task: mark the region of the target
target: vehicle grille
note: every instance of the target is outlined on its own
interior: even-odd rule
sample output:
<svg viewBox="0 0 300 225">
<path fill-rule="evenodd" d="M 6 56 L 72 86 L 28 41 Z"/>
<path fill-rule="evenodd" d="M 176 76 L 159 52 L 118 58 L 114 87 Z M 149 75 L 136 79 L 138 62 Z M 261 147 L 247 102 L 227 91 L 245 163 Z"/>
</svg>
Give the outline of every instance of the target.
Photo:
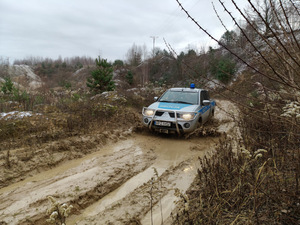
<svg viewBox="0 0 300 225">
<path fill-rule="evenodd" d="M 156 111 L 155 116 L 161 116 L 165 113 L 163 111 Z"/>
<path fill-rule="evenodd" d="M 166 111 L 156 111 L 155 116 L 162 116 L 165 112 Z M 169 116 L 172 118 L 176 117 L 175 116 L 175 113 L 173 112 L 168 112 Z M 177 117 L 179 117 L 179 115 L 177 112 Z"/>
<path fill-rule="evenodd" d="M 170 117 L 173 118 L 175 117 L 175 113 L 171 112 L 169 112 Z M 179 115 L 177 112 L 177 117 L 178 119 Z"/>
</svg>

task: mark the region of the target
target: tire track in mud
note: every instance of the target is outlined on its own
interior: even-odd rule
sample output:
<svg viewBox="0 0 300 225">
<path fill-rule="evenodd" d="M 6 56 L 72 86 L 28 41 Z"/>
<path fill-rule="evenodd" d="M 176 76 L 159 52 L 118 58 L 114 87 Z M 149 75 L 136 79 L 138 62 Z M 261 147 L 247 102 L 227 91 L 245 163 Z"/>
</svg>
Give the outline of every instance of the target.
<svg viewBox="0 0 300 225">
<path fill-rule="evenodd" d="M 224 112 L 232 111 L 237 115 L 237 111 L 232 103 L 224 101 L 220 104 L 223 110 L 216 109 L 216 115 L 213 123 L 207 125 L 188 139 L 171 136 L 146 134 L 142 135 L 134 134 L 113 144 L 108 144 L 97 151 L 82 158 L 70 161 L 48 171 L 33 176 L 18 183 L 0 189 L 0 223 L 15 224 L 46 224 L 46 212 L 49 205 L 46 197 L 50 195 L 54 197 L 61 203 L 70 203 L 74 206 L 73 215 L 66 219 L 67 224 L 122 224 L 130 222 L 149 224 L 152 217 L 156 224 L 161 222 L 161 207 L 164 221 L 170 216 L 170 212 L 175 208 L 174 202 L 174 189 L 178 188 L 183 192 L 188 188 L 196 175 L 196 171 L 199 167 L 198 158 L 213 150 L 219 138 L 207 136 L 209 129 L 229 133 L 235 132 L 235 124 L 233 119 Z M 157 177 L 162 180 L 162 187 L 152 193 L 153 216 L 151 216 L 150 197 L 149 191 L 153 185 L 150 178 L 155 177 L 153 167 L 155 167 L 158 173 Z"/>
<path fill-rule="evenodd" d="M 86 209 L 78 216 L 71 217 L 68 221 L 69 224 L 124 224 L 129 221 L 141 221 L 144 216 L 150 211 L 150 198 L 153 197 L 152 205 L 155 205 L 161 198 L 164 203 L 164 211 L 165 217 L 169 216 L 170 212 L 175 206 L 172 204 L 175 199 L 173 194 L 175 188 L 179 188 L 184 192 L 189 186 L 194 179 L 198 166 L 198 157 L 203 156 L 207 151 L 212 150 L 218 138 L 208 138 L 187 140 L 183 139 L 155 136 L 146 136 L 136 135 L 134 138 L 134 143 L 144 149 L 149 150 L 153 150 L 158 157 L 153 164 L 141 173 L 129 180 L 117 190 L 111 193 L 107 196 Z M 161 180 L 161 187 L 157 188 L 158 184 L 153 182 L 152 178 Z M 155 220 L 160 219 L 160 210 L 155 215 Z M 148 219 L 146 218 L 143 224 L 147 224 Z M 155 176 L 154 168 L 158 174 Z M 149 193 L 152 188 L 153 194 Z"/>
<path fill-rule="evenodd" d="M 225 100 L 220 104 L 223 110 L 217 109 L 217 115 L 212 126 L 208 125 L 205 129 L 201 128 L 192 135 L 190 140 L 166 138 L 164 137 L 160 138 L 148 137 L 149 141 L 147 147 L 153 149 L 157 155 L 157 159 L 155 163 L 141 174 L 144 178 L 143 182 L 137 182 L 134 186 L 135 189 L 130 191 L 122 196 L 120 196 L 121 190 L 107 196 L 112 201 L 100 201 L 89 207 L 78 217 L 74 217 L 69 220 L 70 224 L 146 224 L 151 224 L 152 219 L 154 224 L 161 224 L 162 220 L 166 224 L 170 224 L 170 214 L 176 207 L 175 202 L 178 198 L 174 196 L 174 189 L 177 188 L 183 193 L 187 190 L 194 179 L 196 175 L 196 171 L 199 166 L 197 158 L 213 150 L 218 139 L 205 136 L 214 134 L 213 130 L 218 133 L 226 133 L 230 136 L 238 136 L 239 133 L 235 123 L 235 119 L 238 115 L 238 110 L 233 104 Z M 153 166 L 158 171 L 159 179 L 163 181 L 163 186 L 150 196 L 149 191 L 153 189 L 151 177 L 155 177 L 153 170 Z M 153 207 L 151 207 L 150 198 L 152 196 L 152 203 Z M 119 194 L 119 198 L 114 197 Z M 198 137 L 206 137 L 198 139 Z M 135 178 L 130 179 L 135 181 Z"/>
<path fill-rule="evenodd" d="M 50 171 L 43 173 L 44 179 L 38 180 L 41 178 L 26 180 L 12 187 L 8 187 L 1 189 L 0 196 L 0 220 L 8 224 L 45 224 L 46 211 L 49 205 L 47 200 L 47 196 L 53 196 L 60 202 L 72 202 L 75 209 L 73 213 L 79 212 L 79 211 L 115 189 L 135 175 L 151 165 L 156 156 L 151 151 L 140 153 L 141 149 L 133 147 L 130 140 L 121 142 L 121 144 L 116 146 L 108 146 L 108 149 L 98 152 L 78 160 L 78 165 L 67 170 L 64 166 L 56 168 L 59 172 L 56 176 L 52 176 Z M 128 143 L 131 145 L 127 148 Z"/>
<path fill-rule="evenodd" d="M 151 214 L 150 216 L 151 207 L 150 198 L 152 198 L 153 212 L 153 216 L 154 224 L 161 224 L 161 220 L 168 217 L 175 205 L 174 204 L 175 197 L 174 196 L 174 188 L 180 188 L 183 192 L 187 189 L 194 178 L 195 174 L 190 171 L 186 173 L 186 168 L 190 167 L 191 160 L 180 163 L 180 164 L 175 167 L 164 171 L 159 177 L 162 182 L 162 187 L 153 187 L 159 184 L 154 185 L 151 179 L 139 186 L 123 198 L 120 200 L 115 202 L 103 210 L 103 207 L 92 212 L 86 214 L 82 220 L 75 223 L 79 225 L 84 224 L 125 224 L 129 222 L 133 222 L 145 224 L 151 224 Z M 150 190 L 153 189 L 153 192 L 150 196 Z M 161 200 L 162 205 L 158 204 Z M 70 221 L 71 224 L 76 221 Z M 152 171 L 152 168 L 148 169 Z M 163 216 L 160 216 L 162 212 Z"/>
</svg>

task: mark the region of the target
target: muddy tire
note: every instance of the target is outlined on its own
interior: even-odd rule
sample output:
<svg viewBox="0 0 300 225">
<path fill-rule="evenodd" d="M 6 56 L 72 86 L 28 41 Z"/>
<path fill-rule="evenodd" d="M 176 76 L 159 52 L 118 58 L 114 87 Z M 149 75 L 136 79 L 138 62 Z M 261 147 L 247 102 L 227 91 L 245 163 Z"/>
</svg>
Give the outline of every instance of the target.
<svg viewBox="0 0 300 225">
<path fill-rule="evenodd" d="M 201 127 L 203 124 L 202 118 L 200 117 L 198 121 L 198 123 L 197 128 Z"/>
</svg>

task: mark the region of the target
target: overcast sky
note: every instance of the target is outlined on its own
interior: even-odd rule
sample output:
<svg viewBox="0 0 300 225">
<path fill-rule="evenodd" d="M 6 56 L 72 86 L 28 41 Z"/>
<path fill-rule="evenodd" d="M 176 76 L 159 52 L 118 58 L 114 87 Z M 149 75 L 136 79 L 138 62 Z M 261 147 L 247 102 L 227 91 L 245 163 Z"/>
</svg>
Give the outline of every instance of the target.
<svg viewBox="0 0 300 225">
<path fill-rule="evenodd" d="M 59 57 L 87 56 L 95 58 L 99 55 L 103 58 L 113 61 L 117 59 L 126 60 L 126 54 L 134 43 L 139 46 L 145 45 L 150 53 L 153 47 L 153 37 L 155 37 L 155 47 L 162 49 L 167 49 L 163 39 L 177 52 L 185 51 L 189 48 L 198 49 L 215 44 L 182 12 L 175 0 L 47 0 L 0 0 L 0 57 L 9 59 L 11 63 L 16 59 L 23 59 L 31 56 L 57 59 Z M 182 4 L 199 23 L 219 39 L 225 31 L 214 12 L 212 1 L 227 27 L 232 29 L 234 24 L 230 17 L 225 13 L 218 0 L 181 0 Z M 238 15 L 230 0 L 222 0 L 225 4 L 234 14 Z M 240 7 L 244 7 L 247 1 L 239 0 Z"/>
</svg>

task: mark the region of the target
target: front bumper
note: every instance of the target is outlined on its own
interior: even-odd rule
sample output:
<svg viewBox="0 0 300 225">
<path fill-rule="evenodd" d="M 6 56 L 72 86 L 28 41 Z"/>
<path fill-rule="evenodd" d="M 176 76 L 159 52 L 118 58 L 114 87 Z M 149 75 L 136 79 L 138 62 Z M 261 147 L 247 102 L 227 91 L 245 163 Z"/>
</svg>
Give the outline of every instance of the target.
<svg viewBox="0 0 300 225">
<path fill-rule="evenodd" d="M 155 110 L 154 111 L 153 115 L 151 116 L 145 114 L 146 107 L 144 107 L 142 112 L 143 116 L 143 124 L 149 128 L 149 129 L 158 131 L 159 132 L 177 132 L 178 134 L 191 132 L 197 128 L 199 118 L 199 114 L 195 113 L 196 114 L 193 119 L 189 120 L 186 120 L 179 118 L 179 113 L 183 113 L 178 111 L 172 110 L 163 110 L 159 109 Z"/>
</svg>

